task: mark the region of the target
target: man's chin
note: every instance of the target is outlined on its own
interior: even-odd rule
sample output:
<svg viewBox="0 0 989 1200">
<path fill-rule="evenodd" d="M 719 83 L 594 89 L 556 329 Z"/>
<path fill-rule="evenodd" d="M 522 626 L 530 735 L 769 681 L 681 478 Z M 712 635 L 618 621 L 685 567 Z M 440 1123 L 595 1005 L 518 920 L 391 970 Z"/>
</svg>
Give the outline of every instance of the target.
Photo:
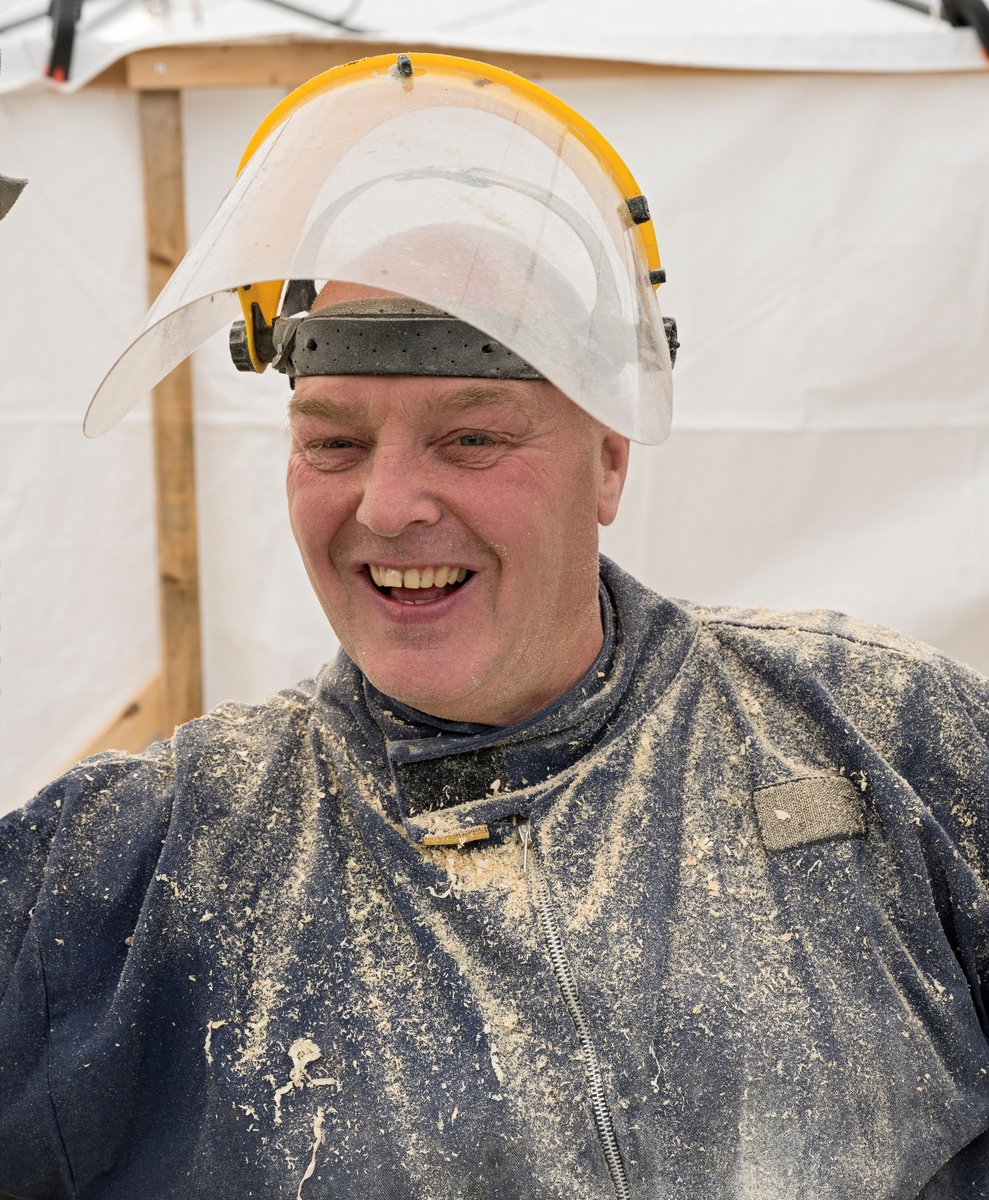
<svg viewBox="0 0 989 1200">
<path fill-rule="evenodd" d="M 363 672 L 377 690 L 409 707 L 437 716 L 455 720 L 472 718 L 459 716 L 459 710 L 474 709 L 478 696 L 477 679 L 487 673 L 478 663 L 474 671 L 461 657 L 448 653 L 406 652 L 395 655 L 373 654 L 362 656 L 357 660 Z"/>
<path fill-rule="evenodd" d="M 465 690 L 454 693 L 446 691 L 425 691 L 404 689 L 398 686 L 386 686 L 387 681 L 380 683 L 368 676 L 373 685 L 382 693 L 402 704 L 417 711 L 445 720 L 474 722 L 479 720 L 473 713 L 472 697 L 474 689 L 469 687 Z"/>
</svg>

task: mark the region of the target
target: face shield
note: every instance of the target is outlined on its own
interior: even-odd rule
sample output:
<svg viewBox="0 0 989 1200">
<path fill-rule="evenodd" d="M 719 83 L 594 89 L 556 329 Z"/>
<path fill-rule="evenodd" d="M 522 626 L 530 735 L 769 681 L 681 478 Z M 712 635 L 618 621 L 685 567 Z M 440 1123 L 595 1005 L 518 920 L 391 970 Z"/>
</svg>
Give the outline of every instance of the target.
<svg viewBox="0 0 989 1200">
<path fill-rule="evenodd" d="M 619 156 L 585 120 L 543 89 L 501 69 L 441 54 L 372 57 L 321 74 L 285 99 L 261 125 L 247 149 L 236 183 L 151 307 L 141 333 L 104 379 L 87 412 L 84 432 L 95 438 L 113 426 L 139 399 L 205 340 L 243 314 L 246 319 L 241 364 L 257 370 L 286 360 L 279 347 L 263 353 L 300 291 L 284 281 L 335 280 L 368 286 L 411 299 L 470 326 L 553 384 L 596 419 L 637 442 L 658 443 L 669 433 L 672 401 L 670 348 L 654 289 L 663 277 L 646 202 Z"/>
</svg>

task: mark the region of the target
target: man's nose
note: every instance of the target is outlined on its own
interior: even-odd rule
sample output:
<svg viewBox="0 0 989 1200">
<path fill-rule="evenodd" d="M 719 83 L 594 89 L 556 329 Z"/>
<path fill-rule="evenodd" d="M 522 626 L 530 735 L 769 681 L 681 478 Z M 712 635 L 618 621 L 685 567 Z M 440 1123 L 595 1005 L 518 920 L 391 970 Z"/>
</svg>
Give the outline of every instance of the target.
<svg viewBox="0 0 989 1200">
<path fill-rule="evenodd" d="M 433 525 L 441 519 L 442 507 L 431 491 L 429 485 L 430 473 L 422 458 L 412 453 L 379 447 L 374 451 L 367 470 L 361 501 L 356 513 L 357 520 L 375 534 L 382 537 L 396 537 L 412 524 Z"/>
</svg>

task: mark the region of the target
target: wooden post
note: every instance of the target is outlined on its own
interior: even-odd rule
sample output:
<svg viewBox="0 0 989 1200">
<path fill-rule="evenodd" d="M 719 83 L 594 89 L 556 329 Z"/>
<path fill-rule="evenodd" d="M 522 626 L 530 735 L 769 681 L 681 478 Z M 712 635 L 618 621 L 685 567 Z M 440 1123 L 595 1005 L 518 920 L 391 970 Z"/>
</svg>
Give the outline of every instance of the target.
<svg viewBox="0 0 989 1200">
<path fill-rule="evenodd" d="M 202 713 L 202 684 L 197 529 L 191 372 L 188 360 L 171 372 L 153 391 L 153 415 L 156 481 L 161 651 L 161 727 L 163 736 L 170 736 L 174 727 Z M 183 256 L 186 248 L 180 94 L 177 90 L 141 91 L 139 101 L 148 257 L 149 303 L 154 301 Z"/>
</svg>

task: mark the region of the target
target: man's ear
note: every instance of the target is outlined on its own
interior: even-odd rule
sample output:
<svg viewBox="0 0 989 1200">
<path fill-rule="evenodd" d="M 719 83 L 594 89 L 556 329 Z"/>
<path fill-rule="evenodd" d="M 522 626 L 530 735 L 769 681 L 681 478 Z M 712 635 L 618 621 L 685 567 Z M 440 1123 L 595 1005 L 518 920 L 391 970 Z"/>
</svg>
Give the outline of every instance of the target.
<svg viewBox="0 0 989 1200">
<path fill-rule="evenodd" d="M 600 470 L 597 508 L 599 525 L 605 526 L 610 525 L 616 517 L 628 467 L 630 444 L 628 439 L 610 430 L 604 430 L 601 438 L 600 449 Z"/>
</svg>

